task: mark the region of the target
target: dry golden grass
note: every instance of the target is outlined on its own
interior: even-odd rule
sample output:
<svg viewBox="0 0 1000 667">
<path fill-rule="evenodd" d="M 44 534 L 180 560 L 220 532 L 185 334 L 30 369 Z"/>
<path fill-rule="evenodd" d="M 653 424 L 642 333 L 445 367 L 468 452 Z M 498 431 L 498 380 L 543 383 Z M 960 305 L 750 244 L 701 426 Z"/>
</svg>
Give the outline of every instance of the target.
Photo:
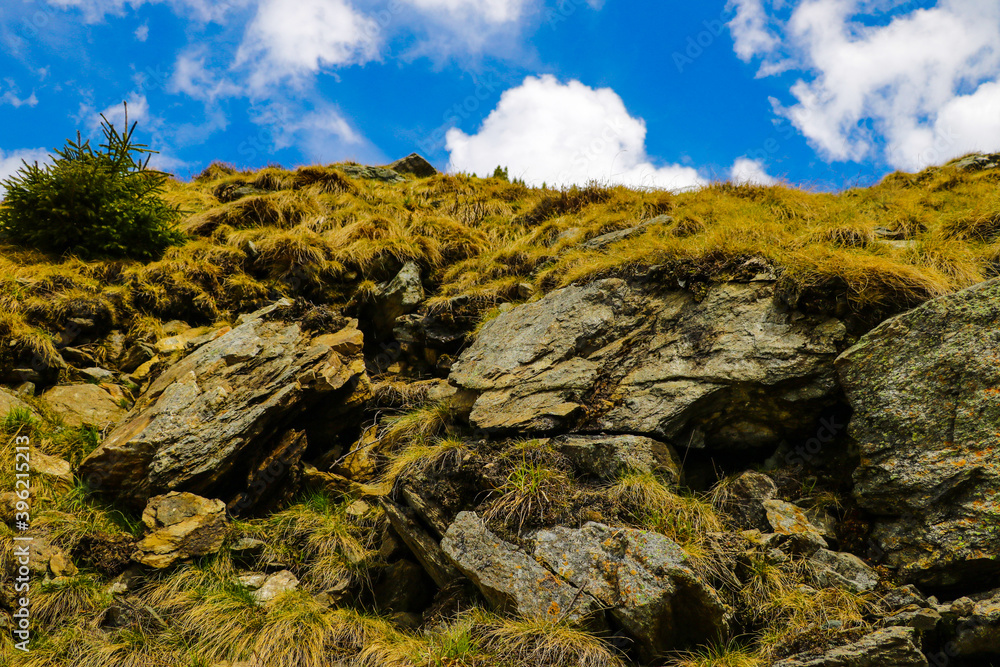
<svg viewBox="0 0 1000 667">
<path fill-rule="evenodd" d="M 0 337 L 10 343 L 0 350 L 0 367 L 35 359 L 58 366 L 52 338 L 70 316 L 94 318 L 110 329 L 153 331 L 157 322 L 178 318 L 205 325 L 255 308 L 277 294 L 302 296 L 336 305 L 362 301 L 373 285 L 391 278 L 404 261 L 418 261 L 430 286 L 429 307 L 450 308 L 453 297 L 463 296 L 482 313 L 504 301 L 518 301 L 568 284 L 660 265 L 681 274 L 724 280 L 745 260 L 755 257 L 776 268 L 784 281 L 841 292 L 855 310 L 897 311 L 1000 274 L 1000 199 L 995 171 L 963 173 L 950 164 L 913 175 L 894 173 L 877 185 L 834 194 L 808 192 L 788 187 L 720 184 L 681 194 L 594 185 L 558 191 L 460 175 L 441 175 L 394 184 L 351 178 L 337 165 L 239 172 L 225 164 L 213 164 L 190 183 L 171 182 L 165 197 L 189 214 L 184 226 L 192 240 L 148 264 L 57 258 L 17 247 L 0 245 Z M 669 213 L 637 235 L 603 248 L 583 248 L 582 243 L 603 233 L 624 228 Z M 226 202 L 241 185 L 253 193 Z"/>
</svg>

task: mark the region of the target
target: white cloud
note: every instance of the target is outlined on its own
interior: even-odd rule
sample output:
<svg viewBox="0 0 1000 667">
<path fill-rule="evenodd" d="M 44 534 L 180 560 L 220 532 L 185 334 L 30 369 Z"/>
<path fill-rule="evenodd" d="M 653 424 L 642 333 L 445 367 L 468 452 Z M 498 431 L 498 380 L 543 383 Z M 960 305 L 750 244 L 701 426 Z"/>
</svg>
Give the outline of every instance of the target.
<svg viewBox="0 0 1000 667">
<path fill-rule="evenodd" d="M 0 105 L 5 104 L 9 104 L 16 108 L 23 106 L 35 107 L 38 103 L 38 100 L 34 92 L 29 96 L 25 98 L 20 97 L 20 90 L 13 79 L 9 78 L 3 78 L 3 86 L 0 86 Z"/>
<path fill-rule="evenodd" d="M 245 92 L 240 86 L 228 79 L 225 75 L 212 71 L 206 63 L 205 49 L 197 49 L 179 55 L 175 64 L 173 73 L 168 84 L 168 90 L 173 93 L 182 93 L 199 100 L 206 102 L 213 102 L 219 99 L 239 95 Z"/>
<path fill-rule="evenodd" d="M 450 154 L 449 170 L 489 174 L 499 165 L 508 167 L 510 174 L 533 184 L 547 183 L 554 185 L 583 184 L 590 181 L 672 189 L 682 189 L 706 184 L 695 169 L 678 165 L 656 166 L 650 161 L 645 148 L 646 128 L 643 120 L 630 116 L 620 97 L 611 88 L 593 89 L 577 81 L 562 84 L 549 74 L 541 77 L 529 77 L 518 87 L 504 92 L 496 108 L 484 121 L 478 133 L 471 136 L 454 127 L 447 133 L 446 144 Z"/>
<path fill-rule="evenodd" d="M 767 27 L 768 17 L 761 0 L 729 0 L 726 10 L 735 10 L 736 14 L 729 24 L 734 40 L 734 50 L 741 60 L 748 63 L 754 56 L 764 53 L 769 53 L 779 44 L 779 40 Z"/>
<path fill-rule="evenodd" d="M 251 79 L 254 86 L 259 87 L 286 77 L 313 73 L 327 66 L 339 66 L 363 63 L 377 58 L 380 27 L 376 21 L 359 13 L 345 0 L 261 0 L 257 13 L 247 30 L 237 55 L 237 65 L 250 65 L 255 71 Z"/>
<path fill-rule="evenodd" d="M 39 148 L 34 149 L 25 149 L 9 151 L 6 152 L 0 149 L 0 181 L 2 181 L 13 175 L 23 166 L 23 162 L 33 163 L 35 162 L 44 163 L 48 161 L 49 155 L 49 151 Z M 2 199 L 6 190 L 0 182 L 0 199 Z"/>
<path fill-rule="evenodd" d="M 741 157 L 736 160 L 730 170 L 729 179 L 734 183 L 742 184 L 767 185 L 773 185 L 777 183 L 777 179 L 767 174 L 762 161 Z"/>
<path fill-rule="evenodd" d="M 149 34 L 149 28 L 148 23 L 144 23 L 137 28 L 134 33 L 136 39 L 140 42 L 146 42 L 148 38 Z"/>
<path fill-rule="evenodd" d="M 423 11 L 440 13 L 446 16 L 467 21 L 475 19 L 488 23 L 496 24 L 516 22 L 521 19 L 525 9 L 530 0 L 403 0 L 407 3 Z"/>
<path fill-rule="evenodd" d="M 165 1 L 172 6 L 178 15 L 204 22 L 220 22 L 229 11 L 247 6 L 253 0 L 88 0 L 47 0 L 49 5 L 63 9 L 79 9 L 87 23 L 98 23 L 107 15 L 120 16 L 124 14 L 126 7 L 136 8 L 144 4 L 156 4 Z"/>
<path fill-rule="evenodd" d="M 914 170 L 978 149 L 995 150 L 1000 146 L 1000 115 L 997 104 L 1000 86 L 1000 3 L 977 0 L 941 0 L 935 7 L 896 15 L 886 14 L 901 3 L 888 0 L 802 0 L 788 13 L 784 0 L 734 0 L 738 15 L 730 24 L 738 57 L 761 57 L 761 75 L 794 68 L 802 76 L 789 90 L 794 102 L 788 106 L 772 99 L 776 112 L 790 119 L 826 160 L 861 160 L 877 154 L 894 167 Z M 768 25 L 779 27 L 782 40 L 766 39 Z"/>
</svg>

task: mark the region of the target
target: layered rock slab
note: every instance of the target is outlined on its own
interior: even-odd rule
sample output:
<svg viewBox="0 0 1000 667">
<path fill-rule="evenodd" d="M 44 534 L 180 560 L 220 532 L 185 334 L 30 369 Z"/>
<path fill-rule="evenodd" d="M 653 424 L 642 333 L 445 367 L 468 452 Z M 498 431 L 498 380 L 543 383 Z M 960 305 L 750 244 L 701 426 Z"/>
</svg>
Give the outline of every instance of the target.
<svg viewBox="0 0 1000 667">
<path fill-rule="evenodd" d="M 845 329 L 841 321 L 787 311 L 775 299 L 772 281 L 712 285 L 700 301 L 688 291 L 665 291 L 615 278 L 557 290 L 540 300 L 511 309 L 486 324 L 471 347 L 464 352 L 454 366 L 450 378 L 454 384 L 479 393 L 470 417 L 474 425 L 489 431 L 547 432 L 573 430 L 643 435 L 690 447 L 744 448 L 773 445 L 794 434 L 808 432 L 837 394 L 833 366 Z"/>
<path fill-rule="evenodd" d="M 174 364 L 156 379 L 126 418 L 108 436 L 104 443 L 81 463 L 79 473 L 92 487 L 139 507 L 152 495 L 176 490 L 203 493 L 219 485 L 219 494 L 248 505 L 298 461 L 304 448 L 300 438 L 281 437 L 290 421 L 319 399 L 343 388 L 349 393 L 364 375 L 361 332 L 350 324 L 337 332 L 320 334 L 304 331 L 298 323 L 281 319 L 290 302 L 282 302 L 245 318 L 243 323 Z M 260 464 L 267 466 L 269 475 L 258 474 Z M 247 495 L 247 487 L 254 487 L 255 494 Z"/>
<path fill-rule="evenodd" d="M 843 388 L 854 410 L 848 432 L 859 444 L 861 461 L 853 476 L 858 503 L 876 515 L 873 537 L 890 566 L 897 568 L 908 581 L 931 587 L 966 585 L 1000 577 L 1000 281 L 993 280 L 932 301 L 879 325 L 839 358 L 837 365 Z"/>
<path fill-rule="evenodd" d="M 717 592 L 701 580 L 687 565 L 688 555 L 673 541 L 659 534 L 628 528 L 613 528 L 591 521 L 579 529 L 560 527 L 539 531 L 533 536 L 534 556 L 562 578 L 596 598 L 628 635 L 635 639 L 641 658 L 648 662 L 665 651 L 722 637 L 726 631 L 728 613 Z"/>
<path fill-rule="evenodd" d="M 440 543 L 443 552 L 462 573 L 471 580 L 494 607 L 528 617 L 556 621 L 585 622 L 594 630 L 606 629 L 600 604 L 590 595 L 555 575 L 517 547 L 499 538 L 487 528 L 480 517 L 472 512 L 460 512 Z"/>
<path fill-rule="evenodd" d="M 798 655 L 775 662 L 773 667 L 927 667 L 929 663 L 917 647 L 915 631 L 911 628 L 893 627 L 876 631 L 856 641 L 830 650 L 820 655 Z"/>
</svg>

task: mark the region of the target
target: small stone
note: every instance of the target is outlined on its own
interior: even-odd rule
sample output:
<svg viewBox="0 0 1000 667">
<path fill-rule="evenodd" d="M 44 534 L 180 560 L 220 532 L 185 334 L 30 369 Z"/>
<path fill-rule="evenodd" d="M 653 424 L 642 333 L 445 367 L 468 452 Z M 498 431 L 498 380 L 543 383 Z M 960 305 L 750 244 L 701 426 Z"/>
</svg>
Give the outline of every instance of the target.
<svg viewBox="0 0 1000 667">
<path fill-rule="evenodd" d="M 280 595 L 287 592 L 297 589 L 299 585 L 299 581 L 291 571 L 287 570 L 283 570 L 279 572 L 269 576 L 258 589 L 253 592 L 252 596 L 258 604 L 266 604 Z"/>
<path fill-rule="evenodd" d="M 967 617 L 972 615 L 975 607 L 974 601 L 967 597 L 962 597 L 953 601 L 950 606 L 950 611 L 960 617 Z"/>
<path fill-rule="evenodd" d="M 55 577 L 71 577 L 76 575 L 80 572 L 71 559 L 68 554 L 61 550 L 57 550 L 51 556 L 49 562 L 49 569 Z"/>
</svg>

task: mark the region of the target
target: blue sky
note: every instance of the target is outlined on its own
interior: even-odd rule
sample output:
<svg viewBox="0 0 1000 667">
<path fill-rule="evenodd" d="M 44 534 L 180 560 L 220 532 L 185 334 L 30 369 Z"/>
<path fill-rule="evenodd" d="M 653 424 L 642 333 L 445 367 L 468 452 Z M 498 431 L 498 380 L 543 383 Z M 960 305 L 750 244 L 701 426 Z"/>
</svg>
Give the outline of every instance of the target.
<svg viewBox="0 0 1000 667">
<path fill-rule="evenodd" d="M 828 191 L 871 182 L 896 169 L 915 171 L 970 151 L 1000 150 L 1000 4 L 992 0 L 715 0 L 702 2 L 586 0 L 3 0 L 0 17 L 0 177 L 14 171 L 22 158 L 39 159 L 78 130 L 96 137 L 101 111 L 120 123 L 121 100 L 128 100 L 142 139 L 161 151 L 157 165 L 187 179 L 215 159 L 245 167 L 355 161 L 379 165 L 417 150 L 442 170 L 485 173 L 500 163 L 531 183 L 568 184 L 590 181 L 682 189 L 721 178 L 766 183 L 776 180 Z"/>
</svg>

